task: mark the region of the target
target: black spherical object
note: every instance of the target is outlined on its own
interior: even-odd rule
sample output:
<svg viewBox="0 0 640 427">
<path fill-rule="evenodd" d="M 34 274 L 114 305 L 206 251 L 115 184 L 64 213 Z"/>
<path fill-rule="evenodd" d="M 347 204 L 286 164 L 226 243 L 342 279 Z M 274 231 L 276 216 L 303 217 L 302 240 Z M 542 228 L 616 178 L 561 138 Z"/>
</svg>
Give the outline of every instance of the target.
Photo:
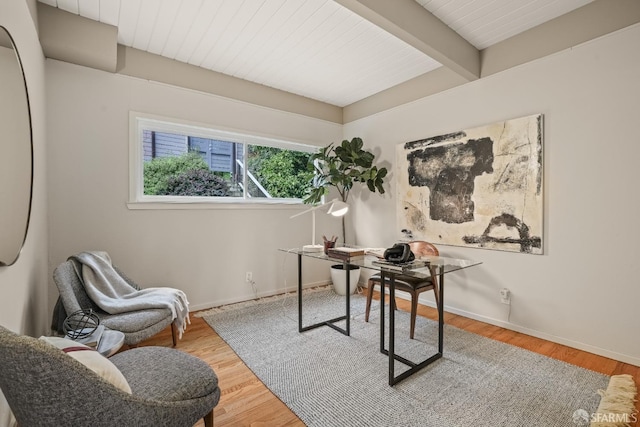
<svg viewBox="0 0 640 427">
<path fill-rule="evenodd" d="M 75 340 L 89 336 L 96 330 L 100 322 L 98 316 L 90 309 L 86 310 L 79 310 L 73 313 L 66 318 L 63 323 L 63 330 L 68 337 Z"/>
</svg>

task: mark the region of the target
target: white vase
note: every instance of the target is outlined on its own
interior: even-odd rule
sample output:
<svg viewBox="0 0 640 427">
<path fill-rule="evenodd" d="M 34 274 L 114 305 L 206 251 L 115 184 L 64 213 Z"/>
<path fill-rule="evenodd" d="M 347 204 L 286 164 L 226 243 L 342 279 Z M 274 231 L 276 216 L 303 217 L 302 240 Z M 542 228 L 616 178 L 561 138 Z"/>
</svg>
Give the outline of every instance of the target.
<svg viewBox="0 0 640 427">
<path fill-rule="evenodd" d="M 340 295 L 346 295 L 346 276 L 343 268 L 343 264 L 336 264 L 331 266 L 331 274 L 332 282 L 335 292 Z M 357 288 L 360 274 L 360 267 L 350 265 L 350 271 L 349 269 L 350 277 L 350 293 L 353 294 Z"/>
</svg>

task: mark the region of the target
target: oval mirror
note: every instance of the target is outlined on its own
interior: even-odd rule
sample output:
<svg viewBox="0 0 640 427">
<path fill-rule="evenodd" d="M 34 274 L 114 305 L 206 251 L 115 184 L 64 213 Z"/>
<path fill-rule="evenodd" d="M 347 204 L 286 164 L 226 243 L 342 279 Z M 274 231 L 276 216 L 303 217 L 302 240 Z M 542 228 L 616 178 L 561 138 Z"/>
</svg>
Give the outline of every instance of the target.
<svg viewBox="0 0 640 427">
<path fill-rule="evenodd" d="M 27 90 L 23 71 L 19 55 L 12 38 L 5 28 L 0 25 L 0 266 L 9 266 L 17 261 L 27 235 L 31 207 L 33 168 L 31 122 Z"/>
</svg>

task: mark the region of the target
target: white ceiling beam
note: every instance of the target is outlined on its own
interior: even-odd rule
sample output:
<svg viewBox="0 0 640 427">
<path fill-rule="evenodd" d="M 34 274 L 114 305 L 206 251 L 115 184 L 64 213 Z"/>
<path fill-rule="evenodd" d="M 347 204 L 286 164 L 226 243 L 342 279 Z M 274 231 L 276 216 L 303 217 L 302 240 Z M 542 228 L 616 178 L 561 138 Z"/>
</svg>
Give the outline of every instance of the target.
<svg viewBox="0 0 640 427">
<path fill-rule="evenodd" d="M 106 71 L 115 72 L 117 64 L 117 27 L 101 23 L 87 18 L 81 17 L 47 5 L 39 2 L 38 7 L 39 35 L 41 46 L 46 57 Z"/>
<path fill-rule="evenodd" d="M 472 45 L 441 21 L 414 0 L 333 0 L 336 2 L 402 40 L 424 53 L 469 81 L 478 79 L 480 75 L 480 52 Z"/>
<path fill-rule="evenodd" d="M 376 114 L 383 111 L 424 98 L 467 83 L 468 81 L 448 68 L 444 67 L 440 67 L 432 71 L 426 73 L 400 84 L 387 89 L 349 105 L 343 107 L 343 122 L 347 123 Z"/>
</svg>

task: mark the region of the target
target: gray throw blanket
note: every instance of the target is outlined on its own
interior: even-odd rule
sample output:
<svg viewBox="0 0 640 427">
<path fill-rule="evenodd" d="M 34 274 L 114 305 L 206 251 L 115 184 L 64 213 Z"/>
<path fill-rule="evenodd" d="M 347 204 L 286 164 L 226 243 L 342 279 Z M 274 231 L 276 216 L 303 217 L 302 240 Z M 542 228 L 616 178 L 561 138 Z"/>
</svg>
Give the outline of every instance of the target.
<svg viewBox="0 0 640 427">
<path fill-rule="evenodd" d="M 109 314 L 115 314 L 144 309 L 167 308 L 171 310 L 173 319 L 180 338 L 190 322 L 187 297 L 183 291 L 173 288 L 159 287 L 136 290 L 127 283 L 113 267 L 109 255 L 105 252 L 93 251 L 95 252 L 83 252 L 69 258 L 82 263 L 82 272 L 78 276 L 82 278 L 87 295 L 102 309 Z"/>
</svg>

